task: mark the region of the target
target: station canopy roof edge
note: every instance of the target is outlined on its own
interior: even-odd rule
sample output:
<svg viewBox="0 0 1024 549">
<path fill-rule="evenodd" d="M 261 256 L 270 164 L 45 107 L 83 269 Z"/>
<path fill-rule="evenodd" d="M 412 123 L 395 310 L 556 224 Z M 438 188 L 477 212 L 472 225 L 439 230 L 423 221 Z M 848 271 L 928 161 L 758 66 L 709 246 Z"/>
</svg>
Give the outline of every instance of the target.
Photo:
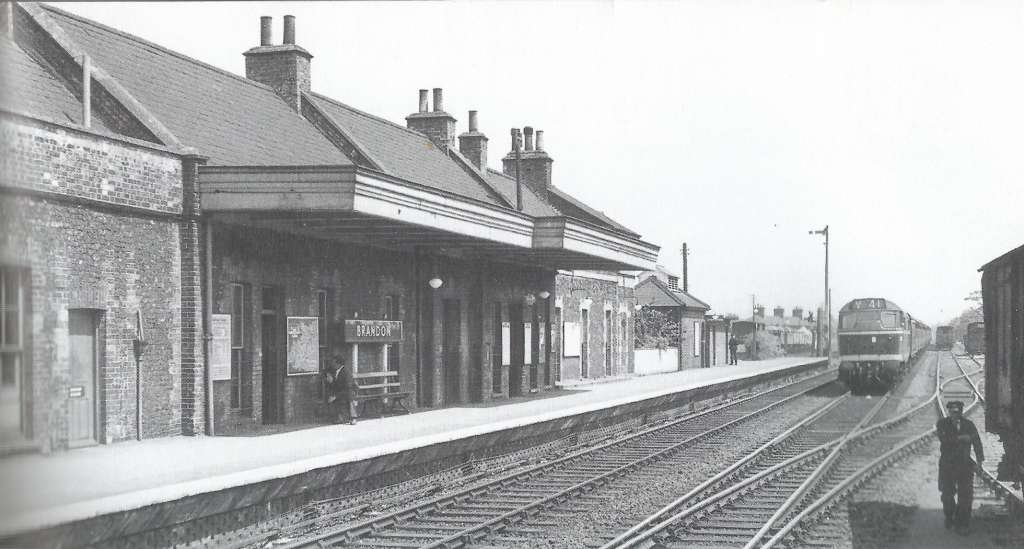
<svg viewBox="0 0 1024 549">
<path fill-rule="evenodd" d="M 200 166 L 199 185 L 203 215 L 213 221 L 280 232 L 311 238 L 364 245 L 402 251 L 427 250 L 444 255 L 557 269 L 653 270 L 660 248 L 629 234 L 623 234 L 573 218 L 563 216 L 538 218 L 413 183 L 353 165 L 327 166 Z"/>
</svg>

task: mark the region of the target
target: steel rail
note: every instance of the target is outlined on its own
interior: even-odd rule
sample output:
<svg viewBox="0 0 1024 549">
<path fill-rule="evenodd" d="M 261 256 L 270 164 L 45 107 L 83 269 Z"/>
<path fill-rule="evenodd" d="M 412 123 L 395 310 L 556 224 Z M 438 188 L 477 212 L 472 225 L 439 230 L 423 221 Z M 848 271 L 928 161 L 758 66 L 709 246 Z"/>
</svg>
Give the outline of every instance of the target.
<svg viewBox="0 0 1024 549">
<path fill-rule="evenodd" d="M 677 509 L 682 505 L 741 469 L 756 458 L 765 454 L 793 435 L 818 419 L 850 397 L 849 392 L 823 406 L 817 411 L 808 416 L 787 430 L 691 490 L 610 541 L 602 545 L 600 549 L 611 549 L 619 546 L 651 524 Z"/>
<path fill-rule="evenodd" d="M 447 494 L 351 525 L 335 528 L 323 533 L 277 546 L 282 548 L 291 549 L 300 547 L 323 546 L 346 541 L 396 525 L 401 521 L 456 504 L 469 497 L 482 495 L 534 477 L 540 473 L 613 447 L 625 445 L 632 441 L 722 412 L 727 412 L 731 409 L 783 390 L 806 384 L 807 388 L 713 429 L 700 433 L 655 454 L 660 455 L 728 427 L 762 414 L 773 408 L 795 399 L 820 386 L 819 380 L 836 375 L 833 368 L 819 374 L 777 387 L 731 402 L 726 403 L 621 437 L 594 447 L 577 451 L 549 462 L 538 464 L 460 491 L 453 494 Z M 492 520 L 479 526 L 473 530 L 492 529 L 496 522 Z M 450 538 L 463 538 L 470 532 L 460 532 L 459 536 L 449 536 L 441 541 L 450 542 Z M 537 505 L 526 505 L 516 511 L 523 512 Z M 627 470 L 632 464 L 617 467 L 614 471 Z M 504 513 L 500 518 L 507 520 L 507 515 L 515 513 Z M 653 457 L 648 456 L 636 461 L 641 462 Z M 559 493 L 569 492 L 574 486 Z"/>
<path fill-rule="evenodd" d="M 762 546 L 762 548 L 771 548 L 777 545 L 804 521 L 820 512 L 828 509 L 835 502 L 873 477 L 907 457 L 935 437 L 936 433 L 934 427 L 902 443 L 862 467 L 796 515 Z M 974 409 L 979 403 L 983 403 L 980 392 L 969 376 L 977 375 L 980 371 L 966 372 L 952 353 L 950 353 L 962 375 L 940 382 L 940 376 L 936 375 L 936 389 L 926 403 L 936 401 L 936 412 L 943 417 L 948 415 L 941 398 L 944 386 L 963 380 L 970 385 L 976 397 L 968 407 L 965 413 Z M 991 476 L 981 465 L 975 464 L 976 468 L 982 472 L 983 476 Z M 941 367 L 941 360 L 937 365 L 937 374 Z M 1008 492 L 1006 488 L 1000 484 L 999 488 Z"/>
<path fill-rule="evenodd" d="M 746 422 L 806 393 L 805 391 L 780 401 L 774 402 L 751 413 L 694 436 L 654 453 L 574 485 L 559 492 L 534 501 L 482 523 L 465 529 L 424 547 L 424 549 L 433 549 L 443 547 L 457 547 L 461 545 L 460 541 L 473 542 L 481 531 L 492 532 L 492 528 L 518 516 L 522 516 L 551 502 L 567 500 L 570 494 L 577 493 L 627 473 L 691 443 L 726 430 L 738 424 Z"/>
<path fill-rule="evenodd" d="M 937 399 L 940 386 L 938 373 L 941 361 L 936 362 L 936 386 L 932 396 L 913 408 L 890 420 L 864 428 L 867 418 L 858 423 L 859 430 L 853 430 L 842 439 L 818 447 L 796 456 L 731 487 L 719 494 L 691 506 L 652 527 L 644 530 L 638 525 L 601 548 L 620 547 L 624 548 L 633 547 L 647 540 L 682 520 L 700 511 L 704 508 L 733 494 L 782 470 L 794 467 L 824 450 L 831 448 L 830 456 L 838 456 L 837 452 L 851 441 L 865 439 L 883 430 L 904 422 Z M 767 521 L 747 546 L 754 545 L 786 511 L 780 510 Z M 791 496 L 783 506 L 797 502 L 799 497 Z M 800 488 L 807 488 L 801 492 L 805 495 L 812 486 L 808 483 L 803 483 Z M 676 508 L 682 503 L 681 498 L 669 505 Z M 881 409 L 883 402 L 872 408 L 872 414 Z M 666 509 L 661 509 L 655 516 L 664 516 Z M 815 470 L 819 477 L 824 468 L 820 467 Z M 644 521 L 648 524 L 652 521 Z"/>
</svg>

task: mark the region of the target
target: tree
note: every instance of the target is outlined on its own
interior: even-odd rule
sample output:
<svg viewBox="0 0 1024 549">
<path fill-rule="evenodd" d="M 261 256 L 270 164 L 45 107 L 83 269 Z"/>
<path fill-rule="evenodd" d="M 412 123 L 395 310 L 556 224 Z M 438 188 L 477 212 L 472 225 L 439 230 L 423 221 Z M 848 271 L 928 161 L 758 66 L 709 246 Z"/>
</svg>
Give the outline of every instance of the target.
<svg viewBox="0 0 1024 549">
<path fill-rule="evenodd" d="M 751 357 L 754 360 L 760 360 L 779 357 L 785 355 L 784 350 L 778 337 L 771 333 L 764 330 L 760 330 L 756 332 L 757 340 L 756 356 Z M 746 347 L 748 355 L 749 356 L 751 352 L 751 335 L 748 334 L 743 337 L 743 343 Z"/>
<path fill-rule="evenodd" d="M 663 350 L 671 346 L 677 345 L 679 340 L 679 326 L 668 315 L 649 306 L 643 306 L 636 316 L 635 325 L 635 348 L 642 349 L 656 349 Z"/>
<path fill-rule="evenodd" d="M 960 341 L 965 341 L 967 325 L 974 322 L 982 322 L 984 318 L 983 315 L 983 298 L 980 290 L 974 290 L 963 300 L 972 304 L 958 316 L 954 319 L 950 320 L 948 324 L 953 327 L 955 338 Z"/>
</svg>

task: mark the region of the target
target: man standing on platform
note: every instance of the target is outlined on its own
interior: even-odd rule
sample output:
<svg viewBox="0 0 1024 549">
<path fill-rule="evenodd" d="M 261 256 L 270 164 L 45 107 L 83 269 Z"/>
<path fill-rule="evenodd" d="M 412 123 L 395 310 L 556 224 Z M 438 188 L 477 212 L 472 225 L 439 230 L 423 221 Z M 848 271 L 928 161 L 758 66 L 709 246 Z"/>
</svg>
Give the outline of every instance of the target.
<svg viewBox="0 0 1024 549">
<path fill-rule="evenodd" d="M 356 425 L 356 414 L 355 401 L 356 385 L 351 371 L 347 368 L 344 354 L 336 351 L 332 356 L 332 368 L 325 372 L 328 391 L 328 403 L 337 422 Z"/>
<path fill-rule="evenodd" d="M 738 364 L 737 359 L 738 341 L 733 333 L 730 338 L 728 342 L 729 354 L 729 365 L 734 365 Z"/>
<path fill-rule="evenodd" d="M 973 489 L 974 467 L 970 457 L 972 446 L 979 464 L 984 461 L 984 453 L 979 433 L 973 422 L 963 417 L 964 404 L 960 401 L 952 401 L 947 404 L 948 416 L 937 421 L 936 429 L 940 442 L 940 454 L 938 483 L 945 516 L 945 527 L 949 529 L 955 526 L 958 533 L 963 534 L 969 533 L 973 499 Z"/>
</svg>

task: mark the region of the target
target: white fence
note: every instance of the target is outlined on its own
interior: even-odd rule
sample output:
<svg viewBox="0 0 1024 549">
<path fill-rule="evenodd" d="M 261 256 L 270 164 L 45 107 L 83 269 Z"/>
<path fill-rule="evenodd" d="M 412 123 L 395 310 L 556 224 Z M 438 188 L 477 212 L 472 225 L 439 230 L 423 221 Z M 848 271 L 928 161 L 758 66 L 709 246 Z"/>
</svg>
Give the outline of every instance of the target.
<svg viewBox="0 0 1024 549">
<path fill-rule="evenodd" d="M 664 350 L 652 349 L 637 349 L 634 351 L 635 367 L 635 373 L 638 375 L 646 375 L 660 373 L 677 371 L 679 366 L 678 359 L 678 348 L 670 347 Z"/>
</svg>

